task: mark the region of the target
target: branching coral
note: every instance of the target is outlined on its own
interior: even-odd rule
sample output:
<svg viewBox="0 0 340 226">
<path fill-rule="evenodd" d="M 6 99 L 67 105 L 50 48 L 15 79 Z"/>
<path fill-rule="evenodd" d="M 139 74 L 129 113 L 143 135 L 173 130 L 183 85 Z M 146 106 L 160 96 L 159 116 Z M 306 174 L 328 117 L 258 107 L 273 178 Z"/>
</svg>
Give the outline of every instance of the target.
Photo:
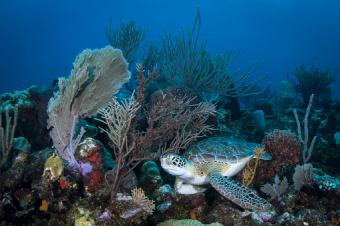
<svg viewBox="0 0 340 226">
<path fill-rule="evenodd" d="M 294 74 L 295 80 L 289 81 L 294 85 L 296 90 L 300 93 L 304 101 L 304 103 L 308 103 L 309 97 L 313 94 L 315 94 L 317 101 L 321 95 L 325 94 L 330 93 L 330 85 L 336 81 L 336 76 L 331 71 L 327 70 L 323 71 L 319 68 L 313 66 L 308 70 L 305 66 L 301 65 L 301 66 L 297 68 Z"/>
<path fill-rule="evenodd" d="M 314 96 L 314 94 L 312 94 L 309 99 L 309 101 L 305 114 L 303 122 L 303 129 L 302 131 L 301 126 L 296 109 L 294 109 L 294 116 L 296 121 L 299 140 L 303 145 L 302 158 L 303 156 L 303 162 L 306 163 L 308 162 L 311 156 L 316 140 L 317 137 L 315 135 L 312 139 L 309 144 L 309 134 L 308 119 L 312 105 Z"/>
<path fill-rule="evenodd" d="M 15 131 L 16 127 L 18 118 L 18 110 L 17 105 L 14 109 L 14 113 L 13 118 L 10 116 L 9 111 L 7 108 L 5 111 L 5 116 L 6 122 L 3 126 L 2 119 L 2 115 L 0 112 L 0 170 L 1 170 L 3 166 L 4 166 L 8 159 L 13 146 Z"/>
<path fill-rule="evenodd" d="M 110 101 L 112 94 L 116 94 L 122 85 L 127 82 L 130 77 L 130 73 L 127 69 L 128 65 L 123 56 L 121 51 L 110 47 L 97 50 L 84 50 L 76 59 L 74 63 L 74 67 L 69 78 L 59 78 L 59 91 L 50 99 L 47 112 L 49 117 L 48 122 L 48 126 L 53 143 L 59 156 L 63 159 L 67 161 L 72 168 L 80 167 L 74 157 L 75 150 L 81 140 L 82 136 L 85 131 L 83 128 L 79 134 L 75 134 L 75 128 L 80 118 L 90 117 L 96 113 L 98 109 Z"/>
<path fill-rule="evenodd" d="M 156 150 L 177 152 L 182 149 L 184 149 L 194 140 L 210 132 L 213 128 L 206 124 L 208 117 L 215 114 L 215 105 L 208 103 L 195 103 L 195 98 L 169 91 L 167 92 L 157 92 L 153 97 L 150 109 L 148 112 L 147 121 L 148 126 L 145 132 L 139 133 L 136 145 L 139 149 L 146 150 Z"/>
<path fill-rule="evenodd" d="M 126 209 L 121 212 L 123 213 L 120 213 L 120 217 L 124 219 L 128 219 L 129 218 L 145 216 L 150 215 L 154 212 L 155 208 L 155 202 L 147 197 L 145 194 L 144 190 L 141 188 L 136 188 L 131 191 L 131 196 L 125 195 L 121 193 L 118 193 L 115 200 L 122 203 Z"/>
<path fill-rule="evenodd" d="M 142 27 L 138 25 L 134 22 L 126 22 L 128 23 L 121 22 L 121 26 L 116 29 L 114 29 L 112 25 L 112 21 L 109 21 L 109 22 L 105 29 L 105 33 L 110 45 L 115 48 L 121 49 L 125 57 L 129 63 L 130 63 L 134 62 L 136 55 L 138 49 L 144 37 L 144 33 L 145 33 Z"/>
<path fill-rule="evenodd" d="M 135 143 L 132 137 L 129 136 L 130 129 L 132 121 L 135 117 L 137 112 L 140 107 L 139 103 L 135 99 L 132 94 L 130 99 L 120 102 L 114 98 L 109 104 L 109 105 L 99 110 L 98 112 L 101 117 L 97 120 L 103 123 L 107 126 L 107 129 L 101 128 L 107 134 L 109 138 L 112 143 L 113 150 L 113 154 L 116 162 L 116 166 L 111 173 L 112 177 L 112 181 L 109 183 L 111 187 L 112 195 L 114 197 L 117 193 L 122 180 L 133 168 L 132 163 L 134 166 L 144 159 L 141 155 L 144 155 L 141 151 L 135 148 Z"/>
<path fill-rule="evenodd" d="M 149 199 L 150 198 L 146 197 L 144 190 L 140 188 L 136 188 L 132 190 L 132 197 L 134 202 L 142 207 L 144 211 L 145 211 L 150 214 L 152 214 L 155 209 L 155 205 L 154 201 Z"/>
<path fill-rule="evenodd" d="M 206 48 L 207 40 L 199 40 L 201 18 L 198 10 L 193 29 L 191 30 L 183 31 L 173 38 L 170 34 L 164 36 L 161 50 L 162 60 L 160 63 L 160 73 L 170 85 L 187 88 L 197 95 L 201 95 L 205 93 L 223 95 L 232 97 L 239 96 L 245 96 L 253 94 L 252 89 L 258 82 L 260 79 L 254 82 L 247 82 L 250 74 L 254 71 L 255 67 L 250 67 L 244 72 L 232 72 L 230 68 L 231 64 L 236 60 L 239 54 L 230 52 L 221 55 L 217 55 L 215 58 L 211 57 Z"/>
<path fill-rule="evenodd" d="M 210 114 L 214 114 L 214 105 L 203 103 L 194 104 L 192 98 L 185 97 L 179 97 L 169 93 L 169 94 L 160 93 L 159 99 L 153 103 L 149 111 L 146 112 L 147 127 L 145 131 L 141 130 L 140 125 L 136 119 L 137 114 L 144 114 L 145 112 L 140 110 L 141 106 L 136 100 L 133 95 L 128 99 L 120 102 L 114 98 L 112 102 L 106 107 L 99 110 L 98 112 L 101 117 L 97 119 L 107 127 L 102 129 L 108 136 L 112 143 L 113 153 L 116 163 L 116 167 L 106 175 L 108 183 L 111 187 L 112 195 L 114 198 L 119 190 L 124 177 L 139 163 L 143 160 L 157 158 L 161 151 L 177 151 L 188 146 L 194 140 L 210 131 L 212 128 L 205 123 Z"/>
<path fill-rule="evenodd" d="M 281 195 L 288 191 L 287 190 L 289 185 L 288 186 L 288 181 L 286 177 L 282 180 L 280 181 L 279 177 L 276 174 L 274 181 L 275 182 L 271 185 L 272 184 L 267 183 L 261 187 L 261 191 L 270 196 L 272 200 L 276 198 L 279 202 L 281 199 Z"/>
</svg>

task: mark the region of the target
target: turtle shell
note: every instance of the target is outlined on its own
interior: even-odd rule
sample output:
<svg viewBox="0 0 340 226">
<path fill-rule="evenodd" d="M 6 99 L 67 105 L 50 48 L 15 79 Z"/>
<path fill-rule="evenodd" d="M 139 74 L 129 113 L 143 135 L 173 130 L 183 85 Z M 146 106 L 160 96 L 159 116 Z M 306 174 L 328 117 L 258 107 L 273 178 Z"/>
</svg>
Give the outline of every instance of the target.
<svg viewBox="0 0 340 226">
<path fill-rule="evenodd" d="M 255 150 L 259 148 L 263 148 L 263 145 L 255 143 L 252 143 L 237 139 L 233 138 L 225 137 L 211 137 L 202 140 L 190 146 L 190 147 L 185 155 L 186 158 L 193 161 L 197 163 L 201 163 L 213 161 L 225 162 L 228 163 L 237 161 L 243 158 L 248 157 L 254 154 Z"/>
</svg>

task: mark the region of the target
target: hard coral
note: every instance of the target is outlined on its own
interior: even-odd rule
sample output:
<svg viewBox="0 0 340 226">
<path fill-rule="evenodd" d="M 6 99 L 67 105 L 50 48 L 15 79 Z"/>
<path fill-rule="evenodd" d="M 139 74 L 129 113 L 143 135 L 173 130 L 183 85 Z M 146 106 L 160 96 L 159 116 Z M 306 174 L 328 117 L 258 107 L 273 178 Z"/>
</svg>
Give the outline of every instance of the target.
<svg viewBox="0 0 340 226">
<path fill-rule="evenodd" d="M 263 138 L 263 143 L 265 146 L 265 152 L 272 154 L 272 160 L 264 162 L 259 163 L 261 164 L 259 170 L 257 174 L 256 181 L 258 182 L 263 181 L 261 182 L 267 181 L 272 178 L 278 173 L 281 168 L 288 165 L 293 165 L 299 162 L 300 148 L 300 144 L 294 133 L 289 131 L 281 130 L 275 130 L 270 133 Z"/>
</svg>

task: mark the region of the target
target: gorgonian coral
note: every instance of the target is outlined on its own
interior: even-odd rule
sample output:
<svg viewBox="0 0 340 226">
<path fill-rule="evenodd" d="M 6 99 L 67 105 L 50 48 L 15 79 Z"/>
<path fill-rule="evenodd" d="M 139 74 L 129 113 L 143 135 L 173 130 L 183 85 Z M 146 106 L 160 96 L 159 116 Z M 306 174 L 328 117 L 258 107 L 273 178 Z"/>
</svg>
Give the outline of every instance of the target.
<svg viewBox="0 0 340 226">
<path fill-rule="evenodd" d="M 79 144 L 85 131 L 81 129 L 79 134 L 75 134 L 75 129 L 80 119 L 93 116 L 99 108 L 103 107 L 111 99 L 112 95 L 117 93 L 123 84 L 129 80 L 130 76 L 128 69 L 128 65 L 122 53 L 119 49 L 114 49 L 111 47 L 106 47 L 102 49 L 90 50 L 84 50 L 76 59 L 73 65 L 73 69 L 69 78 L 58 78 L 59 91 L 50 99 L 47 110 L 48 116 L 48 129 L 50 129 L 50 135 L 53 141 L 53 144 L 59 156 L 68 163 L 70 167 L 79 169 L 79 165 L 74 156 L 75 151 Z"/>
<path fill-rule="evenodd" d="M 207 41 L 200 38 L 200 33 L 201 17 L 198 9 L 192 30 L 184 30 L 176 35 L 167 34 L 163 36 L 162 44 L 160 49 L 161 59 L 159 63 L 161 76 L 169 85 L 188 89 L 197 96 L 203 97 L 211 95 L 220 95 L 232 97 L 247 96 L 258 93 L 252 90 L 262 79 L 261 77 L 254 81 L 250 82 L 248 81 L 251 74 L 255 71 L 256 67 L 250 66 L 245 72 L 231 70 L 231 66 L 239 56 L 239 52 L 234 53 L 230 51 L 220 54 L 215 57 L 211 56 L 207 48 Z"/>
<path fill-rule="evenodd" d="M 14 140 L 15 131 L 17 123 L 18 117 L 18 107 L 16 106 L 14 110 L 14 112 L 13 119 L 10 115 L 8 109 L 5 110 L 5 118 L 6 120 L 4 124 L 4 126 L 2 122 L 2 113 L 0 108 L 0 171 L 7 161 L 10 155 L 12 148 Z"/>
<path fill-rule="evenodd" d="M 126 22 L 127 23 L 121 22 L 121 23 L 119 27 L 115 29 L 112 24 L 112 23 L 111 19 L 108 24 L 105 28 L 105 33 L 110 45 L 115 48 L 121 49 L 125 57 L 129 63 L 130 63 L 134 62 L 138 49 L 144 37 L 144 33 L 145 33 L 144 29 L 139 25 L 136 23 L 132 21 Z"/>
<path fill-rule="evenodd" d="M 320 68 L 312 66 L 309 70 L 303 65 L 302 65 L 296 69 L 294 74 L 295 78 L 295 81 L 293 80 L 290 81 L 294 86 L 298 93 L 300 93 L 304 103 L 308 103 L 309 98 L 313 93 L 316 97 L 316 101 L 318 104 L 320 96 L 324 94 L 328 94 L 331 92 L 330 87 L 331 84 L 337 80 L 335 74 L 328 70 L 321 70 Z"/>
</svg>

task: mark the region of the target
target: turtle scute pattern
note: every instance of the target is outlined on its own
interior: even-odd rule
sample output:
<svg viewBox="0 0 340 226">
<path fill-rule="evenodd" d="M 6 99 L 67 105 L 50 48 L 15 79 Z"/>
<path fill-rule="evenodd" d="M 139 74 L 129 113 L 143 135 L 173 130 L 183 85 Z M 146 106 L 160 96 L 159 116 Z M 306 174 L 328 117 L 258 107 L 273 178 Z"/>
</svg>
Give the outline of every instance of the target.
<svg viewBox="0 0 340 226">
<path fill-rule="evenodd" d="M 210 181 L 211 185 L 220 193 L 225 197 L 233 202 L 246 209 L 262 210 L 269 209 L 271 206 L 266 200 L 260 197 L 248 188 L 226 177 L 223 177 L 218 171 L 214 171 L 209 173 Z"/>
<path fill-rule="evenodd" d="M 236 139 L 232 138 L 220 137 L 212 137 L 203 140 L 191 146 L 188 151 L 185 155 L 186 158 L 193 161 L 197 163 L 208 162 L 212 161 L 217 160 L 224 162 L 233 161 L 237 161 L 237 160 L 247 156 L 252 155 L 257 148 L 262 148 L 263 146 L 261 144 L 251 143 Z"/>
</svg>

